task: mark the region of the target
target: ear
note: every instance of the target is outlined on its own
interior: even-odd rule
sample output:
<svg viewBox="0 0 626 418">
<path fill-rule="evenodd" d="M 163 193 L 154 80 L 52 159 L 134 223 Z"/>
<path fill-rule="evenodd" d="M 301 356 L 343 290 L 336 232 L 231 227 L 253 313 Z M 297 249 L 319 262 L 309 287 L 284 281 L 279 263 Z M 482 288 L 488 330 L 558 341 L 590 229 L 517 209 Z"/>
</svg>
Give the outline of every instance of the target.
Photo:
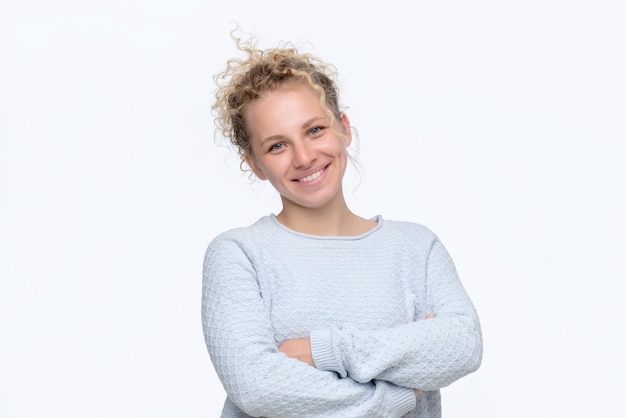
<svg viewBox="0 0 626 418">
<path fill-rule="evenodd" d="M 346 138 L 346 148 L 347 146 L 348 148 L 351 143 L 352 139 L 352 134 L 350 122 L 348 116 L 344 113 L 342 111 L 341 116 L 341 122 L 343 130 L 343 132 Z"/>
<path fill-rule="evenodd" d="M 264 174 L 257 166 L 254 161 L 254 159 L 251 155 L 246 153 L 243 157 L 247 165 L 248 165 L 255 175 L 255 176 L 261 180 L 266 180 L 267 178 Z"/>
</svg>

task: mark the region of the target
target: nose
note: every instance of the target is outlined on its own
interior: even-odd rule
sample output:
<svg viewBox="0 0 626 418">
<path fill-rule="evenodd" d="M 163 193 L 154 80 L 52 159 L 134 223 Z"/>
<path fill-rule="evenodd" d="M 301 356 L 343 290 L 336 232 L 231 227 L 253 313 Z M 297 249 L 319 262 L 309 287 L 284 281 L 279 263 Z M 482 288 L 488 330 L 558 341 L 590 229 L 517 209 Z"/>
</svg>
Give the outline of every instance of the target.
<svg viewBox="0 0 626 418">
<path fill-rule="evenodd" d="M 299 168 L 305 168 L 311 166 L 315 159 L 315 151 L 311 145 L 307 141 L 303 141 L 297 143 L 293 145 L 293 161 L 294 167 Z"/>
</svg>

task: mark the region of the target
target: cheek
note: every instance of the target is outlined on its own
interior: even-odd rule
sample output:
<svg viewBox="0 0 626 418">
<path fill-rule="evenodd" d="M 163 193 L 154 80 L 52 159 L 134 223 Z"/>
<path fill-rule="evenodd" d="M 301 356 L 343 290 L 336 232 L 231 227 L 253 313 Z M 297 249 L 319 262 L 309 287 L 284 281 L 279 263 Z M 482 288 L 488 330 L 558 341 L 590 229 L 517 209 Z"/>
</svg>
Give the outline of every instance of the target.
<svg viewBox="0 0 626 418">
<path fill-rule="evenodd" d="M 247 164 L 250 168 L 256 177 L 262 180 L 266 180 L 266 178 L 265 171 L 260 163 L 252 157 L 248 156 L 245 159 L 245 160 Z"/>
<path fill-rule="evenodd" d="M 277 179 L 280 179 L 283 174 L 284 162 L 280 158 L 276 158 L 274 155 L 272 158 L 268 160 L 257 161 L 257 169 L 258 173 L 257 176 L 263 180 L 267 180 L 274 184 Z"/>
<path fill-rule="evenodd" d="M 348 158 L 348 152 L 347 148 L 342 146 L 337 150 L 338 154 L 342 160 L 347 160 Z"/>
</svg>

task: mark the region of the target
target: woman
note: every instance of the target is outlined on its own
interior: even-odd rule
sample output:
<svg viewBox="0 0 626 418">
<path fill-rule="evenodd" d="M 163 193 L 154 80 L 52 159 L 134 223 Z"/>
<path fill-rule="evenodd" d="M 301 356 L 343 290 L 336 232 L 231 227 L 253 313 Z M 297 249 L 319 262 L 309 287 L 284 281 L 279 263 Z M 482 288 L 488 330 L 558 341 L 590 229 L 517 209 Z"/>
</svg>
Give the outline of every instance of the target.
<svg viewBox="0 0 626 418">
<path fill-rule="evenodd" d="M 479 368 L 483 350 L 478 316 L 457 275 L 454 264 L 438 238 L 426 227 L 413 223 L 387 220 L 380 216 L 370 219 L 362 218 L 349 210 L 341 187 L 353 134 L 348 116 L 340 110 L 334 68 L 289 46 L 262 51 L 237 39 L 238 47 L 248 55 L 244 60 L 230 60 L 226 70 L 215 78 L 218 84 L 215 107 L 219 131 L 236 146 L 243 161 L 259 180 L 268 180 L 281 196 L 282 209 L 278 215 L 267 215 L 250 226 L 224 232 L 213 240 L 206 251 L 203 273 L 202 319 L 205 339 L 214 367 L 228 394 L 221 417 L 441 417 L 440 388 Z"/>
</svg>

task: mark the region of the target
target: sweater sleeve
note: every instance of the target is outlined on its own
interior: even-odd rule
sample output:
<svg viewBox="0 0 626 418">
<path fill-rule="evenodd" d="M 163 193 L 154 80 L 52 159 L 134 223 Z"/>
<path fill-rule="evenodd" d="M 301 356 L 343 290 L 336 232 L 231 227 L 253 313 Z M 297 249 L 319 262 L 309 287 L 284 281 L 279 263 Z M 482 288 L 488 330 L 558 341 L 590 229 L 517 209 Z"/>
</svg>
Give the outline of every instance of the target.
<svg viewBox="0 0 626 418">
<path fill-rule="evenodd" d="M 374 380 L 365 383 L 359 383 L 352 379 L 341 379 L 335 373 L 319 370 L 279 352 L 273 337 L 272 325 L 256 275 L 254 266 L 244 248 L 237 240 L 222 237 L 218 237 L 209 246 L 205 255 L 203 272 L 202 321 L 205 340 L 212 362 L 230 400 L 250 416 L 280 417 L 323 416 L 361 417 L 400 417 L 416 407 L 416 399 L 413 390 L 384 381 Z"/>
<path fill-rule="evenodd" d="M 406 387 L 433 390 L 441 388 L 474 371 L 479 367 L 482 357 L 482 338 L 478 316 L 458 277 L 453 261 L 440 241 L 435 237 L 432 242 L 428 253 L 426 269 L 426 290 L 428 308 L 436 317 L 372 331 L 357 329 L 348 324 L 337 324 L 325 329 L 312 330 L 310 338 L 313 358 L 318 369 L 333 371 L 342 377 L 346 376 L 363 383 L 378 379 Z"/>
</svg>

